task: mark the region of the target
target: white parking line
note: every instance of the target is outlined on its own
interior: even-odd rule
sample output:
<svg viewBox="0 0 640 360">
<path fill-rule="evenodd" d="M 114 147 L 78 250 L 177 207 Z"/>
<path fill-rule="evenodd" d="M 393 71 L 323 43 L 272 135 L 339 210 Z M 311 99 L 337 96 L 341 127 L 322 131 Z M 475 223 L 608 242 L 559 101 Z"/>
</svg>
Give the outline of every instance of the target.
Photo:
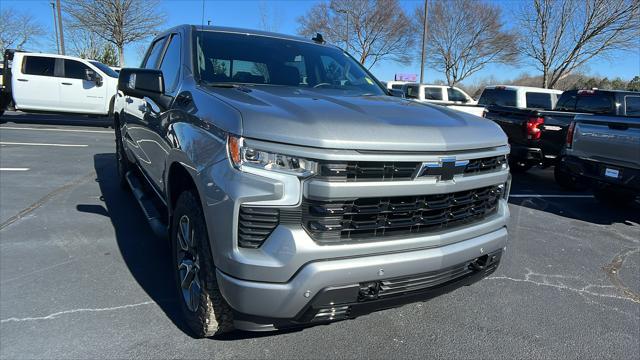
<svg viewBox="0 0 640 360">
<path fill-rule="evenodd" d="M 5 129 L 10 130 L 24 130 L 47 131 L 70 132 L 94 133 L 101 133 L 114 134 L 114 131 L 98 130 L 94 130 L 72 129 L 66 129 L 44 128 L 36 128 L 18 127 L 14 127 L 2 126 L 4 127 L 0 127 L 0 131 Z"/>
<path fill-rule="evenodd" d="M 0 142 L 0 145 L 16 145 L 37 146 L 45 146 L 66 147 L 88 147 L 88 145 L 80 144 L 63 144 L 43 143 L 32 143 L 12 142 Z"/>
<path fill-rule="evenodd" d="M 28 168 L 0 168 L 0 171 L 27 171 L 30 169 Z"/>
<path fill-rule="evenodd" d="M 510 194 L 509 198 L 510 197 L 517 198 L 592 198 L 595 196 L 591 195 L 582 195 L 562 194 Z"/>
</svg>

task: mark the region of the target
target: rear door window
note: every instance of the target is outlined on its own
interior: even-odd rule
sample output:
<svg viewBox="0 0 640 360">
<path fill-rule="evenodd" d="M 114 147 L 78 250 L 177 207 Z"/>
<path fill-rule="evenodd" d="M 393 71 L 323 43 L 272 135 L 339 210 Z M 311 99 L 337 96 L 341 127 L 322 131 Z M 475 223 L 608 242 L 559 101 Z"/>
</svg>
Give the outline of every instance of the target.
<svg viewBox="0 0 640 360">
<path fill-rule="evenodd" d="M 515 90 L 501 89 L 493 88 L 495 89 L 485 89 L 482 94 L 478 102 L 481 105 L 489 106 L 490 105 L 506 106 L 513 107 L 517 107 L 517 93 Z"/>
<path fill-rule="evenodd" d="M 612 96 L 607 93 L 596 92 L 594 93 L 583 93 L 585 94 L 578 93 L 578 96 L 576 104 L 576 112 L 594 113 L 605 114 L 613 112 L 613 105 Z"/>
<path fill-rule="evenodd" d="M 552 94 L 548 93 L 530 92 L 526 92 L 526 107 L 529 108 L 543 109 L 546 110 L 552 109 Z"/>
<path fill-rule="evenodd" d="M 426 100 L 443 100 L 441 88 L 435 87 L 424 87 L 425 97 Z"/>
<path fill-rule="evenodd" d="M 626 115 L 629 116 L 640 116 L 640 96 L 625 96 L 625 107 Z"/>
<path fill-rule="evenodd" d="M 55 62 L 55 58 L 36 56 L 25 56 L 23 62 L 23 67 L 22 72 L 29 75 L 48 76 L 54 77 Z"/>
</svg>

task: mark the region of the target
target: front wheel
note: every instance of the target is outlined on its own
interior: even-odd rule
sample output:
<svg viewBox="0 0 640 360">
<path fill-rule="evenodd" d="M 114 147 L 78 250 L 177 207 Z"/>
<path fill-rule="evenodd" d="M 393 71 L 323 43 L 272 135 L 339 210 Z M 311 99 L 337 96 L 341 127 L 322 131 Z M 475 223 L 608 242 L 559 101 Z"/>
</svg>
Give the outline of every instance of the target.
<svg viewBox="0 0 640 360">
<path fill-rule="evenodd" d="M 132 165 L 128 159 L 124 149 L 122 136 L 121 131 L 119 124 L 116 119 L 116 121 L 114 121 L 116 149 L 116 153 L 117 169 L 118 174 L 119 184 L 122 189 L 129 189 L 128 181 L 126 179 L 126 174 L 132 169 Z"/>
<path fill-rule="evenodd" d="M 532 164 L 525 161 L 517 160 L 511 160 L 510 158 L 509 163 L 510 171 L 514 173 L 523 173 L 528 171 L 533 166 Z"/>
<path fill-rule="evenodd" d="M 579 178 L 575 176 L 563 169 L 561 165 L 556 165 L 554 168 L 554 178 L 557 184 L 561 187 L 568 190 L 584 190 L 588 187 L 581 183 Z"/>
<path fill-rule="evenodd" d="M 174 213 L 172 217 L 171 239 L 173 264 L 176 284 L 179 295 L 182 312 L 189 328 L 195 337 L 208 337 L 233 331 L 233 317 L 231 308 L 222 296 L 217 283 L 216 272 L 210 247 L 203 213 L 197 197 L 193 191 L 188 190 L 179 195 Z"/>
</svg>

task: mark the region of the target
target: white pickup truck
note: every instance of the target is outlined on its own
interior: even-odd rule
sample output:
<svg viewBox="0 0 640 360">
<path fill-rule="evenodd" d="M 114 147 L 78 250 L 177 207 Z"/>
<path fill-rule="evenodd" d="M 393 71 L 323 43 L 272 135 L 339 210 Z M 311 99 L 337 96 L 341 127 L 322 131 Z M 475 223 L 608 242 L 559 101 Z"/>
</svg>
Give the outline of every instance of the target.
<svg viewBox="0 0 640 360">
<path fill-rule="evenodd" d="M 489 106 L 493 105 L 533 109 L 550 110 L 554 109 L 558 99 L 564 91 L 558 90 L 523 86 L 501 85 L 494 85 L 485 87 L 477 103 L 484 106 Z"/>
<path fill-rule="evenodd" d="M 109 115 L 112 111 L 117 88 L 118 74 L 106 65 L 96 61 L 54 54 L 33 53 L 7 50 L 4 55 L 2 84 L 0 98 L 0 116 L 12 101 L 16 110 L 27 111 L 53 112 L 104 115 Z"/>
<path fill-rule="evenodd" d="M 412 83 L 405 83 L 402 88 L 406 98 L 419 102 L 432 103 L 445 106 L 452 109 L 483 117 L 485 112 L 485 107 L 477 106 L 477 102 L 462 90 L 458 88 L 442 85 L 436 85 Z"/>
</svg>

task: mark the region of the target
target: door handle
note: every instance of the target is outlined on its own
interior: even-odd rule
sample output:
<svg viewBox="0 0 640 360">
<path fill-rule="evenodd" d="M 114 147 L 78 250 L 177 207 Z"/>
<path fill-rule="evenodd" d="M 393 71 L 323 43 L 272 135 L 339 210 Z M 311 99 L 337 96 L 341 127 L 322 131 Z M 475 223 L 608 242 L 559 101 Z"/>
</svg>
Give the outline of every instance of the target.
<svg viewBox="0 0 640 360">
<path fill-rule="evenodd" d="M 28 79 L 22 79 L 18 78 L 17 80 L 23 82 L 28 82 Z"/>
<path fill-rule="evenodd" d="M 63 85 L 72 85 L 72 83 L 64 82 L 60 83 Z"/>
</svg>

